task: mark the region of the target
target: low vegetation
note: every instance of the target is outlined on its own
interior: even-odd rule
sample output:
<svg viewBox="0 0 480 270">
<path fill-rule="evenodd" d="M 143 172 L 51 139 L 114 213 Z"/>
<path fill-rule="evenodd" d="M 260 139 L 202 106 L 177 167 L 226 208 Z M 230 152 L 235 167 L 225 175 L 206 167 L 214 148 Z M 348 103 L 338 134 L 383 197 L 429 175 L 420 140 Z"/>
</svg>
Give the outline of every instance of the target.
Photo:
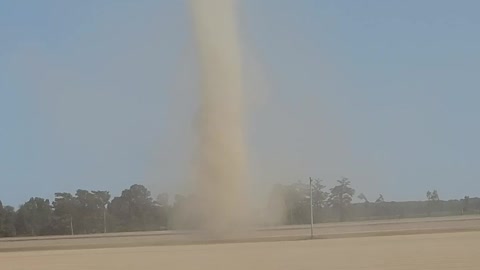
<svg viewBox="0 0 480 270">
<path fill-rule="evenodd" d="M 53 202 L 47 199 L 35 197 L 22 204 L 17 210 L 10 206 L 4 206 L 0 201 L 0 237 L 50 235 L 85 234 L 109 232 L 141 231 L 175 229 L 195 229 L 196 214 L 185 210 L 191 208 L 196 202 L 195 196 L 176 195 L 170 204 L 168 194 L 160 194 L 154 200 L 149 190 L 141 185 L 132 185 L 129 189 L 125 189 L 120 196 L 112 198 L 108 191 L 95 191 L 79 190 L 74 194 L 62 192 L 56 193 Z M 381 194 L 372 202 L 362 193 L 355 197 L 356 192 L 351 186 L 350 180 L 344 178 L 337 181 L 337 185 L 327 191 L 321 180 L 312 180 L 314 223 L 344 221 L 353 221 L 379 219 L 393 219 L 419 217 L 476 214 L 480 213 L 480 198 L 471 198 L 467 196 L 459 200 L 442 201 L 436 190 L 426 192 L 426 201 L 395 202 L 385 200 Z M 281 209 L 280 218 L 270 221 L 263 217 L 264 225 L 305 224 L 310 222 L 310 187 L 308 183 L 298 182 L 287 185 L 275 185 L 270 194 L 266 213 Z M 360 202 L 352 203 L 356 197 Z"/>
</svg>

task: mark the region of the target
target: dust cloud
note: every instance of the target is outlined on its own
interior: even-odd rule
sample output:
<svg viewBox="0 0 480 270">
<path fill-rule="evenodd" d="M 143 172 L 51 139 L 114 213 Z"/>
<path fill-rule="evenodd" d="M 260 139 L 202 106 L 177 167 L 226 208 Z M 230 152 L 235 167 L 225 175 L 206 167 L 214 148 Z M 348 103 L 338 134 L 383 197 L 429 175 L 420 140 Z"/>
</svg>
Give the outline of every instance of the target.
<svg viewBox="0 0 480 270">
<path fill-rule="evenodd" d="M 247 222 L 248 210 L 246 203 L 246 190 L 249 177 L 247 154 L 245 112 L 242 79 L 242 59 L 239 36 L 236 23 L 235 0 L 190 0 L 199 66 L 201 90 L 197 130 L 198 134 L 198 143 L 196 151 L 195 174 L 195 191 L 197 195 L 200 218 L 200 227 L 205 230 L 217 233 L 231 231 L 239 228 Z"/>
</svg>

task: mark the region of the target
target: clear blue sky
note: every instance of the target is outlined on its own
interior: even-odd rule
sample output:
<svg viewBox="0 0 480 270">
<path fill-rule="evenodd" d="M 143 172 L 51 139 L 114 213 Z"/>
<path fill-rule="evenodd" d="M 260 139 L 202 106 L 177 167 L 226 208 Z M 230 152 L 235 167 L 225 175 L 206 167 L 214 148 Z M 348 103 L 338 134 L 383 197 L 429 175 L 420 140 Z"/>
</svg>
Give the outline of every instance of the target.
<svg viewBox="0 0 480 270">
<path fill-rule="evenodd" d="M 272 183 L 294 181 L 312 176 L 322 178 L 329 185 L 342 176 L 349 177 L 357 190 L 374 199 L 381 192 L 387 200 L 423 199 L 428 189 L 438 189 L 441 198 L 459 198 L 465 195 L 480 196 L 480 128 L 478 124 L 480 92 L 480 1 L 405 0 L 401 1 L 242 0 L 238 10 L 245 58 L 245 80 L 249 113 L 249 138 L 252 178 L 260 191 L 266 191 Z M 51 197 L 57 191 L 73 192 L 78 188 L 111 190 L 114 196 L 133 183 L 145 184 L 154 192 L 182 192 L 186 185 L 191 158 L 197 81 L 187 1 L 5 1 L 0 4 L 0 200 L 16 206 L 32 196 Z"/>
</svg>

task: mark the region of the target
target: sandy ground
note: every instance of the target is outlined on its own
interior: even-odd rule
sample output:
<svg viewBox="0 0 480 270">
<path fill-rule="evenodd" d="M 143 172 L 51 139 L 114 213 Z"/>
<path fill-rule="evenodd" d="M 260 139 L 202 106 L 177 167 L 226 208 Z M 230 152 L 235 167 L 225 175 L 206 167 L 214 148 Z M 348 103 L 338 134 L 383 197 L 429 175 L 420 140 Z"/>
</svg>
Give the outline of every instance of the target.
<svg viewBox="0 0 480 270">
<path fill-rule="evenodd" d="M 258 230 L 251 230 L 230 235 L 218 241 L 218 239 L 212 240 L 209 236 L 194 234 L 187 232 L 176 232 L 172 231 L 158 232 L 128 233 L 105 234 L 72 236 L 38 237 L 24 238 L 0 238 L 0 252 L 47 250 L 59 249 L 64 250 L 120 247 L 134 247 L 188 244 L 201 243 L 270 241 L 307 239 L 310 234 L 310 226 L 287 226 Z M 316 225 L 314 229 L 315 237 L 321 239 L 395 235 L 402 235 L 447 232 L 463 232 L 480 230 L 480 216 L 461 216 L 457 217 L 412 219 L 342 223 L 330 223 Z"/>
<path fill-rule="evenodd" d="M 315 226 L 315 240 L 301 240 L 308 238 L 310 231 L 309 226 L 290 226 L 248 231 L 231 236 L 220 241 L 188 232 L 158 232 L 126 233 L 74 236 L 35 237 L 27 238 L 0 238 L 0 270 L 39 270 L 116 269 L 140 269 L 144 270 L 165 268 L 174 269 L 266 269 L 371 269 L 480 269 L 480 260 L 478 256 L 480 237 L 480 216 L 462 217 L 434 218 L 323 224 Z"/>
<path fill-rule="evenodd" d="M 480 260 L 478 256 L 480 237 L 480 232 L 466 232 L 462 233 L 448 233 L 396 236 L 352 238 L 275 242 L 196 245 L 95 249 L 42 251 L 26 252 L 10 252 L 0 253 L 0 269 L 5 270 L 60 270 L 71 269 L 108 270 L 137 269 L 148 270 L 166 269 L 195 270 L 209 269 L 255 269 L 270 270 L 293 269 L 367 269 L 371 270 L 408 269 L 460 269 L 467 270 L 480 269 Z"/>
</svg>

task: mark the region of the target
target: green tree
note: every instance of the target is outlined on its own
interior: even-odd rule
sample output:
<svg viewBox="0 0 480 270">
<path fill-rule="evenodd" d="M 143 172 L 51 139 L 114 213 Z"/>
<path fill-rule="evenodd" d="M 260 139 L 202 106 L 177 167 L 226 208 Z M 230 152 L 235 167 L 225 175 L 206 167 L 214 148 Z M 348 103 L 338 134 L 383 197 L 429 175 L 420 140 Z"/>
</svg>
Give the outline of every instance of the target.
<svg viewBox="0 0 480 270">
<path fill-rule="evenodd" d="M 76 197 L 69 193 L 63 192 L 55 193 L 55 198 L 52 204 L 54 211 L 54 218 L 52 226 L 53 231 L 57 234 L 61 234 L 80 233 L 80 231 L 76 226 L 81 223 L 81 217 L 80 213 L 79 208 L 80 203 Z"/>
<path fill-rule="evenodd" d="M 426 194 L 427 198 L 427 210 L 429 217 L 431 214 L 435 209 L 438 205 L 440 200 L 437 190 L 433 190 L 433 192 L 429 191 L 428 190 Z"/>
<path fill-rule="evenodd" d="M 78 207 L 77 212 L 79 217 L 79 221 L 77 223 L 77 229 L 83 233 L 96 233 L 104 231 L 104 224 L 106 217 L 106 213 L 105 209 L 110 199 L 110 195 L 108 191 L 90 191 L 78 189 L 76 193 L 76 198 L 75 198 L 78 202 Z"/>
<path fill-rule="evenodd" d="M 385 205 L 385 200 L 382 194 L 379 194 L 379 196 L 375 201 L 374 207 L 375 211 L 374 210 L 374 215 L 378 217 L 385 217 L 389 216 L 389 210 L 386 204 Z"/>
<path fill-rule="evenodd" d="M 162 219 L 167 218 L 159 213 L 162 212 L 158 205 L 154 203 L 149 190 L 142 185 L 136 185 L 131 186 L 130 188 L 123 191 L 120 197 L 115 197 L 110 204 L 108 209 L 110 214 L 114 217 L 116 224 L 118 230 L 136 231 L 141 230 L 161 229 L 161 224 L 165 223 Z"/>
<path fill-rule="evenodd" d="M 310 222 L 310 189 L 309 185 L 299 181 L 289 185 L 276 184 L 273 188 L 269 198 L 268 211 L 270 222 L 276 223 L 280 221 L 289 224 L 302 224 Z M 321 195 L 322 187 L 318 185 L 317 194 L 312 194 L 314 201 L 317 195 L 317 205 L 321 207 L 322 200 Z"/>
<path fill-rule="evenodd" d="M 158 222 L 158 223 L 162 228 L 163 229 L 167 229 L 169 225 L 170 221 L 169 221 L 172 209 L 171 208 L 169 204 L 169 197 L 168 193 L 162 193 L 157 196 L 157 198 L 154 202 L 154 207 L 155 211 L 154 212 L 156 216 L 155 218 Z"/>
<path fill-rule="evenodd" d="M 357 209 L 356 214 L 356 216 L 360 216 L 366 218 L 370 218 L 371 215 L 372 217 L 372 209 L 371 205 L 372 205 L 369 200 L 364 193 L 360 193 L 357 197 L 359 199 L 363 201 L 363 203 L 361 203 L 363 207 L 361 208 L 355 208 Z"/>
<path fill-rule="evenodd" d="M 69 193 L 55 193 L 55 199 L 53 203 L 54 212 L 53 225 L 52 223 L 53 230 L 60 234 L 66 234 L 70 233 L 81 234 L 104 232 L 107 215 L 106 207 L 109 203 L 110 195 L 108 191 L 89 191 L 80 189 L 76 191 L 75 196 Z"/>
<path fill-rule="evenodd" d="M 3 236 L 3 237 L 16 236 L 16 230 L 15 225 L 16 213 L 14 208 L 10 206 L 3 206 L 2 202 L 0 200 L 0 237 Z"/>
<path fill-rule="evenodd" d="M 462 198 L 462 214 L 467 213 L 469 209 L 470 203 L 470 198 L 469 196 L 465 196 L 463 200 Z"/>
<path fill-rule="evenodd" d="M 108 214 L 107 209 L 110 202 L 111 194 L 107 191 L 92 191 L 92 195 L 93 194 L 95 199 L 97 223 L 97 227 L 101 227 L 104 232 L 106 232 L 108 224 L 106 224 L 108 219 Z M 101 226 L 98 226 L 99 222 Z M 97 221 L 100 220 L 100 222 Z"/>
<path fill-rule="evenodd" d="M 427 199 L 429 201 L 438 201 L 440 200 L 439 197 L 437 190 L 433 190 L 433 192 L 427 191 L 427 195 L 426 193 Z"/>
<path fill-rule="evenodd" d="M 310 219 L 310 189 L 308 185 L 300 181 L 296 182 L 296 183 L 289 185 L 284 188 L 284 194 L 285 202 L 287 213 L 287 222 L 290 224 L 302 224 L 309 223 Z"/>
<path fill-rule="evenodd" d="M 363 201 L 364 201 L 365 204 L 368 204 L 369 202 L 368 198 L 362 193 L 361 193 L 356 197 L 359 199 Z"/>
<path fill-rule="evenodd" d="M 384 198 L 382 194 L 381 193 L 377 199 L 376 199 L 375 203 L 381 203 L 385 202 Z"/>
<path fill-rule="evenodd" d="M 201 216 L 201 212 L 197 211 L 199 203 L 198 202 L 198 198 L 192 194 L 187 196 L 179 194 L 175 194 L 173 205 L 170 213 L 170 217 L 168 221 L 168 226 L 177 229 L 198 229 L 200 223 L 202 219 Z"/>
<path fill-rule="evenodd" d="M 323 191 L 326 187 L 320 179 L 315 179 L 312 183 L 312 199 L 314 215 L 314 221 L 315 223 L 323 221 L 325 218 L 325 213 L 324 209 L 327 205 L 328 192 Z"/>
<path fill-rule="evenodd" d="M 354 193 L 355 195 L 355 190 L 350 186 L 351 182 L 346 178 L 342 178 L 341 180 L 337 180 L 338 185 L 330 189 L 330 195 L 327 201 L 328 205 L 333 208 L 339 211 L 340 221 L 345 221 L 346 215 L 347 210 L 351 203 Z"/>
<path fill-rule="evenodd" d="M 314 208 L 318 209 L 322 208 L 326 206 L 326 201 L 328 197 L 328 192 L 323 191 L 326 187 L 326 186 L 322 184 L 322 180 L 318 179 L 315 179 L 312 184 L 312 186 L 313 204 Z"/>
<path fill-rule="evenodd" d="M 49 234 L 49 227 L 51 223 L 53 214 L 52 207 L 48 199 L 45 199 L 36 197 L 31 199 L 22 205 L 20 207 L 17 212 L 15 225 L 16 227 L 17 234 L 22 235 L 34 235 L 32 236 L 40 235 Z"/>
</svg>

